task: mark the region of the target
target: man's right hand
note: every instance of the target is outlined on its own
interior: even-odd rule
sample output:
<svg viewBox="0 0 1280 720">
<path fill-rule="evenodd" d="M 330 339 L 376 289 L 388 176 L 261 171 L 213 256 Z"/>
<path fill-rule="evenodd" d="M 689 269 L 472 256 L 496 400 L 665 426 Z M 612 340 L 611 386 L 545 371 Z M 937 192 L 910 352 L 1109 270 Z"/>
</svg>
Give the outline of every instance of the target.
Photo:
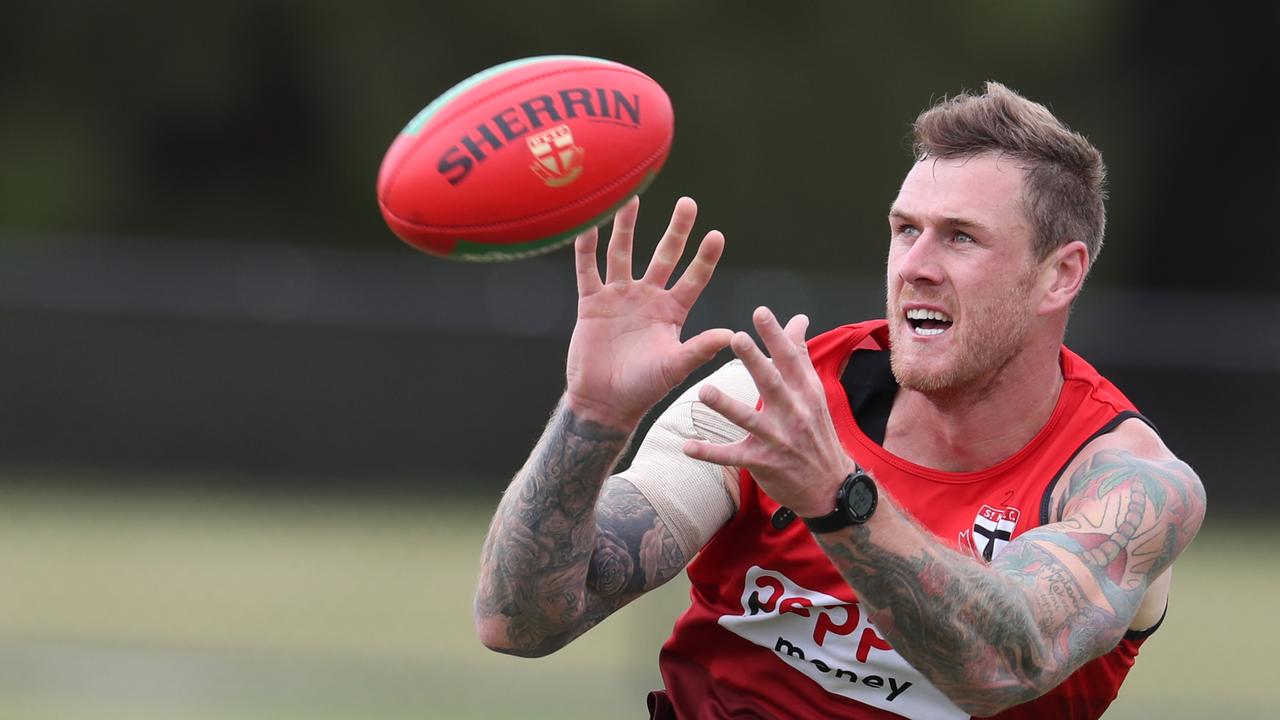
<svg viewBox="0 0 1280 720">
<path fill-rule="evenodd" d="M 635 428 L 645 413 L 698 367 L 709 360 L 730 342 L 732 331 L 722 328 L 709 329 L 682 343 L 679 337 L 690 309 L 707 284 L 724 249 L 724 236 L 716 230 L 706 234 L 693 261 L 670 290 L 666 287 L 694 225 L 698 207 L 688 196 L 677 201 L 668 229 L 658 244 L 644 277 L 636 281 L 632 274 L 632 244 L 639 203 L 637 196 L 617 211 L 607 251 L 606 276 L 602 283 L 596 260 L 598 232 L 595 228 L 578 237 L 575 246 L 579 300 L 577 321 L 568 352 L 566 403 L 579 418 L 629 432 Z"/>
</svg>

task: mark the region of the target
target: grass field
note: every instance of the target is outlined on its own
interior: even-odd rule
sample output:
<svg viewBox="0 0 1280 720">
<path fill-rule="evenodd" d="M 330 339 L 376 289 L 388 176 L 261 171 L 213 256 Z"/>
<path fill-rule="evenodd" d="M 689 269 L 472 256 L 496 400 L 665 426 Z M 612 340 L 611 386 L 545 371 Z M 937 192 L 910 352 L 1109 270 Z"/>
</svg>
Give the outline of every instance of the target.
<svg viewBox="0 0 1280 720">
<path fill-rule="evenodd" d="M 491 508 L 478 501 L 427 499 L 365 500 L 129 491 L 32 490 L 0 490 L 0 718 L 93 720 L 212 719 L 584 718 L 641 717 L 644 692 L 657 685 L 656 652 L 685 600 L 685 583 L 676 580 L 548 659 L 522 660 L 485 652 L 471 634 L 470 607 L 479 549 Z M 1212 515 L 1206 529 L 1177 567 L 1168 621 L 1148 642 L 1109 718 L 1259 718 L 1280 716 L 1269 667 L 1280 652 L 1280 638 L 1265 618 L 1280 589 L 1272 554 L 1280 534 L 1260 524 Z"/>
</svg>

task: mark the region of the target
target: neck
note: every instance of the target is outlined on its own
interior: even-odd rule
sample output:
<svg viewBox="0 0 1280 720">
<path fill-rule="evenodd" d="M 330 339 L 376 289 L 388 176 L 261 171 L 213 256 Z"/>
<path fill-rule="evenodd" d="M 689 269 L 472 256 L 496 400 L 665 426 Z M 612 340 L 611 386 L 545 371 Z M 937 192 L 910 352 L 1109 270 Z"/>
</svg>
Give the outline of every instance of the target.
<svg viewBox="0 0 1280 720">
<path fill-rule="evenodd" d="M 895 398 L 886 431 L 885 449 L 918 465 L 948 472 L 973 472 L 992 466 L 1014 454 L 1032 440 L 1048 421 L 1058 400 L 1063 382 L 1059 359 L 1059 343 L 1049 343 L 1038 349 L 1029 348 L 986 377 L 967 384 L 963 390 L 936 394 L 900 388 Z"/>
</svg>

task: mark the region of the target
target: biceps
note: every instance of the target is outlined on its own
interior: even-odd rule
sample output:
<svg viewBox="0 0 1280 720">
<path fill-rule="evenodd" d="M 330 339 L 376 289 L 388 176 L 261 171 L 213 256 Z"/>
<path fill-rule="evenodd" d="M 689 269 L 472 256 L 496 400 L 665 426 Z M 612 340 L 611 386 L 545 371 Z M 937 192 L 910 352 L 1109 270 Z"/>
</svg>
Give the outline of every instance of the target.
<svg viewBox="0 0 1280 720">
<path fill-rule="evenodd" d="M 1104 624 L 1103 630 L 1122 630 L 1131 621 L 1151 583 L 1172 562 L 1176 535 L 1166 522 L 1147 517 L 1137 508 L 1141 497 L 1115 497 L 1083 509 L 1065 521 L 1031 530 L 1018 537 L 992 564 L 1028 591 L 1042 616 L 1041 627 L 1052 627 L 1060 621 L 1078 625 L 1085 621 Z"/>
<path fill-rule="evenodd" d="M 1145 459 L 1125 451 L 1105 450 L 1095 454 L 1072 475 L 1066 507 L 1067 515 L 1062 522 L 1046 528 L 1044 539 L 1075 554 L 1101 585 L 1134 597 L 1135 606 L 1152 582 L 1166 570 L 1198 531 L 1204 512 L 1204 489 L 1190 468 L 1175 459 L 1156 461 Z"/>
<path fill-rule="evenodd" d="M 1130 454 L 1107 451 L 1096 454 L 1072 476 L 1067 519 L 1020 534 L 991 565 L 1029 594 L 1041 631 L 1075 664 L 1110 649 L 1130 625 L 1152 583 L 1161 576 L 1193 536 L 1203 515 L 1203 494 L 1195 477 L 1183 474 L 1186 465 L 1145 461 Z"/>
<path fill-rule="evenodd" d="M 1076 551 L 1080 548 L 1057 529 L 1040 528 L 1026 533 L 1010 544 L 992 563 L 992 567 L 1018 586 L 1031 597 L 1039 626 L 1047 628 L 1087 618 L 1095 620 L 1109 618 L 1120 628 L 1127 624 L 1126 615 L 1131 605 L 1136 610 L 1136 601 L 1129 601 L 1114 591 L 1114 585 L 1104 575 L 1100 576 Z"/>
</svg>

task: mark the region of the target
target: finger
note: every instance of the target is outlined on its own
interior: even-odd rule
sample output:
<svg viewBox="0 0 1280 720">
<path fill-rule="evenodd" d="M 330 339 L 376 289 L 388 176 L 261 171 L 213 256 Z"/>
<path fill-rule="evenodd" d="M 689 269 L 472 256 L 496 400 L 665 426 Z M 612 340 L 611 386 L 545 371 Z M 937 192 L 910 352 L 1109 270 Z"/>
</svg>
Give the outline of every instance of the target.
<svg viewBox="0 0 1280 720">
<path fill-rule="evenodd" d="M 755 404 L 749 405 L 728 395 L 713 385 L 704 385 L 699 390 L 697 398 L 712 410 L 718 413 L 738 427 L 752 434 L 756 434 L 764 429 L 761 412 L 757 411 Z"/>
<path fill-rule="evenodd" d="M 806 333 L 810 324 L 809 318 L 803 314 L 799 314 L 792 317 L 783 331 L 796 347 L 800 359 L 807 370 L 813 368 L 806 339 Z"/>
<path fill-rule="evenodd" d="M 686 440 L 681 448 L 684 454 L 691 458 L 729 467 L 744 467 L 748 465 L 747 454 L 741 442 L 729 444 L 719 444 L 698 440 Z"/>
<path fill-rule="evenodd" d="M 710 231 L 703 239 L 693 260 L 670 291 L 672 296 L 686 308 L 691 308 L 707 285 L 724 250 L 725 238 L 719 231 Z"/>
<path fill-rule="evenodd" d="M 742 361 L 751 376 L 756 387 L 766 404 L 780 402 L 782 398 L 783 382 L 778 370 L 755 343 L 751 336 L 744 332 L 737 332 L 730 342 L 731 349 Z"/>
<path fill-rule="evenodd" d="M 790 319 L 784 329 L 784 333 L 797 347 L 806 346 L 806 333 L 810 323 L 809 318 L 803 314 L 797 314 Z"/>
<path fill-rule="evenodd" d="M 643 282 L 665 287 L 675 267 L 683 253 L 687 240 L 696 220 L 697 205 L 690 197 L 681 197 L 676 204 L 667 229 L 657 246 L 648 268 L 643 278 Z"/>
<path fill-rule="evenodd" d="M 621 207 L 615 216 L 606 257 L 606 282 L 610 283 L 632 280 L 632 249 L 635 223 L 638 215 L 639 197 L 635 196 Z"/>
<path fill-rule="evenodd" d="M 580 297 L 585 297 L 599 291 L 602 287 L 596 255 L 598 242 L 598 228 L 592 227 L 577 237 L 575 241 L 575 259 L 577 288 Z"/>
<path fill-rule="evenodd" d="M 762 306 L 757 308 L 753 314 L 753 323 L 762 338 L 775 366 L 784 378 L 792 382 L 800 381 L 809 370 L 793 338 L 788 335 L 775 316 L 767 307 Z M 800 328 L 800 337 L 803 338 L 803 328 Z M 807 319 L 802 321 L 807 325 Z"/>
</svg>

